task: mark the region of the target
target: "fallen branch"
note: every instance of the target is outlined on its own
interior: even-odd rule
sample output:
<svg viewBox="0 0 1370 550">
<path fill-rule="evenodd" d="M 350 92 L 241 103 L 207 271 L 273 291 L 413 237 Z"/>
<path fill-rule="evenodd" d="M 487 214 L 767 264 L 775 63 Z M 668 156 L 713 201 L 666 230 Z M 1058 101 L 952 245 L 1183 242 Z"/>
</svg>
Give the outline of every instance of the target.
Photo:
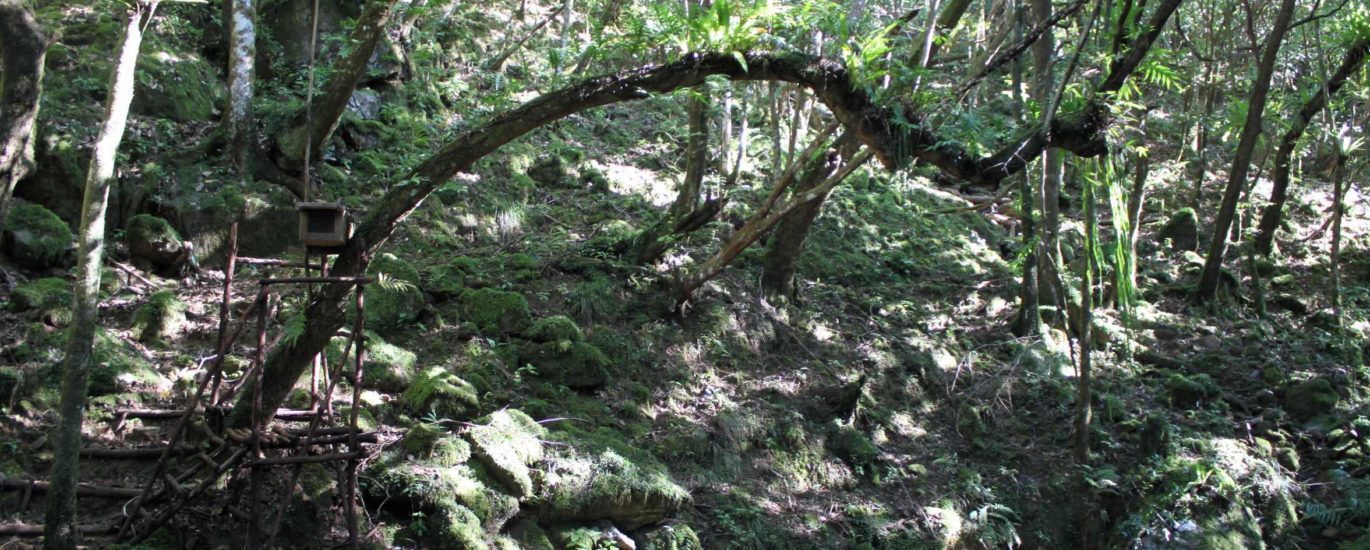
<svg viewBox="0 0 1370 550">
<path fill-rule="evenodd" d="M 140 490 L 135 488 L 113 487 L 102 486 L 85 483 L 80 483 L 77 488 L 77 496 L 86 496 L 121 499 L 137 497 L 141 494 Z M 39 480 L 27 480 L 7 479 L 0 481 L 0 491 L 29 491 L 45 493 L 50 489 L 50 482 Z"/>
</svg>

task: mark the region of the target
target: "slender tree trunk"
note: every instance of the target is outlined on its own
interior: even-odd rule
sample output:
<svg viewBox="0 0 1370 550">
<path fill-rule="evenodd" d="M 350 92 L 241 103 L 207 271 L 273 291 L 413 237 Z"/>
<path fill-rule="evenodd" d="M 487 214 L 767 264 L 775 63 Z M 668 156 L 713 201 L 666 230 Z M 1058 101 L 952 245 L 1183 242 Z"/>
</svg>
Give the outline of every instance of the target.
<svg viewBox="0 0 1370 550">
<path fill-rule="evenodd" d="M 1019 174 L 1022 241 L 1027 253 L 1022 264 L 1023 275 L 1019 290 L 1020 306 L 1015 320 L 1013 333 L 1018 336 L 1039 335 L 1044 331 L 1040 308 L 1039 249 L 1036 211 L 1035 204 L 1037 194 L 1028 171 Z M 1025 118 L 1023 106 L 1024 101 L 1023 92 L 1024 84 L 1023 63 L 1020 57 L 1013 64 L 1013 86 L 1015 118 L 1021 121 Z M 1025 24 L 1024 9 L 1020 0 L 1012 0 L 1010 8 L 1014 24 L 1014 42 L 1021 41 Z"/>
<path fill-rule="evenodd" d="M 1059 223 L 1059 193 L 1064 161 L 1059 150 L 1049 147 L 1041 158 L 1036 189 L 1035 204 L 1041 223 L 1036 229 L 1038 247 L 1035 257 L 1038 265 L 1037 274 L 1039 304 L 1053 306 L 1052 322 L 1061 319 L 1060 313 L 1063 309 L 1063 298 L 1057 295 L 1055 282 L 1059 279 L 1058 271 L 1060 260 L 1058 243 Z M 1051 102 L 1055 90 L 1054 65 L 1054 34 L 1048 27 L 1030 47 L 1034 71 L 1037 79 L 1031 90 L 1034 100 L 1045 109 Z M 1050 0 L 1029 0 L 1031 11 L 1038 26 L 1052 18 L 1052 6 Z"/>
<path fill-rule="evenodd" d="M 1197 166 L 1194 182 L 1193 192 L 1190 202 L 1190 207 L 1199 210 L 1203 199 L 1203 186 L 1206 178 L 1207 164 L 1208 127 L 1210 118 L 1212 114 L 1217 95 L 1216 87 L 1210 82 L 1205 91 L 1201 116 L 1197 124 L 1194 148 Z"/>
<path fill-rule="evenodd" d="M 559 74 L 564 64 L 564 58 L 567 54 L 568 43 L 574 17 L 574 0 L 564 0 L 562 11 L 563 20 L 560 37 L 559 51 L 554 69 Z"/>
<path fill-rule="evenodd" d="M 1074 457 L 1077 463 L 1084 464 L 1088 463 L 1090 448 L 1091 399 L 1092 351 L 1093 346 L 1092 326 L 1095 265 L 1094 258 L 1098 246 L 1094 191 L 1092 182 L 1086 181 L 1083 185 L 1086 238 L 1086 247 L 1083 276 L 1081 283 L 1081 314 L 1079 335 L 1080 365 L 1077 381 L 1077 397 L 1075 426 Z"/>
<path fill-rule="evenodd" d="M 797 206 L 790 212 L 781 218 L 772 235 L 764 261 L 761 280 L 762 286 L 769 297 L 779 300 L 797 297 L 795 279 L 797 262 L 802 254 L 803 245 L 829 193 L 820 193 L 812 201 Z M 798 195 L 808 192 L 821 185 L 832 170 L 831 159 L 824 156 L 800 160 L 805 162 L 805 168 L 794 193 Z M 847 132 L 831 146 L 843 158 L 849 158 L 854 155 L 859 144 L 851 134 Z"/>
<path fill-rule="evenodd" d="M 33 168 L 35 125 L 40 105 L 47 39 L 37 22 L 22 0 L 0 0 L 0 47 L 0 228 L 4 227 L 15 185 Z"/>
<path fill-rule="evenodd" d="M 781 171 L 784 160 L 781 147 L 781 120 L 783 116 L 782 102 L 780 91 L 780 83 L 772 81 L 769 85 L 769 96 L 770 110 L 769 115 L 771 150 L 770 160 L 771 164 L 771 176 L 776 178 Z"/>
<path fill-rule="evenodd" d="M 1214 222 L 1214 229 L 1196 297 L 1200 301 L 1207 301 L 1215 297 L 1218 289 L 1228 233 L 1231 227 L 1239 199 L 1246 182 L 1252 156 L 1261 131 L 1262 117 L 1267 101 L 1272 76 L 1279 49 L 1290 23 L 1296 2 L 1295 0 L 1282 0 L 1273 26 L 1263 48 L 1262 55 L 1248 104 L 1247 115 L 1220 209 Z"/>
<path fill-rule="evenodd" d="M 1341 281 L 1340 258 L 1345 189 L 1344 168 L 1346 158 L 1342 147 L 1338 143 L 1337 156 L 1333 170 L 1334 193 L 1332 227 L 1331 269 L 1333 281 L 1333 285 L 1331 301 L 1337 329 L 1340 331 L 1342 327 L 1341 299 L 1342 291 Z"/>
<path fill-rule="evenodd" d="M 110 82 L 104 119 L 94 146 L 88 169 L 78 242 L 78 260 L 73 287 L 73 319 L 68 333 L 63 368 L 59 424 L 53 436 L 54 461 L 50 475 L 51 483 L 45 520 L 44 547 L 50 549 L 74 549 L 78 543 L 76 490 L 78 479 L 81 435 L 97 317 L 105 230 L 105 214 L 110 186 L 114 179 L 116 156 L 124 131 L 135 85 L 134 75 L 144 25 L 148 23 L 156 4 L 136 3 L 128 16 Z"/>
<path fill-rule="evenodd" d="M 685 155 L 686 167 L 685 174 L 675 200 L 666 215 L 654 225 L 642 231 L 636 238 L 632 248 L 632 260 L 639 265 L 651 264 L 660 259 L 669 248 L 669 237 L 691 233 L 711 221 L 721 210 L 723 203 L 719 201 L 709 201 L 700 207 L 704 175 L 708 165 L 708 143 L 709 139 L 708 102 L 705 88 L 700 86 L 688 99 L 688 133 Z"/>
<path fill-rule="evenodd" d="M 307 147 L 309 151 L 308 157 L 313 163 L 321 159 L 323 147 L 337 126 L 357 85 L 365 74 L 371 57 L 385 32 L 385 28 L 397 0 L 369 0 L 348 37 L 344 51 L 349 52 L 348 56 L 335 65 L 331 76 L 324 86 L 322 97 L 313 105 L 309 124 L 305 126 L 303 114 L 298 124 L 281 141 L 286 163 L 282 168 L 295 171 L 305 160 Z"/>
<path fill-rule="evenodd" d="M 240 172 L 246 167 L 246 153 L 253 147 L 256 135 L 252 108 L 254 76 L 256 7 L 253 0 L 231 0 L 232 13 L 229 18 L 230 55 L 229 60 L 229 104 L 225 115 L 224 126 L 228 139 L 230 158 Z"/>
<path fill-rule="evenodd" d="M 1260 254 L 1268 256 L 1273 250 L 1274 234 L 1281 224 L 1283 208 L 1287 200 L 1291 172 L 1292 158 L 1299 140 L 1314 116 L 1325 108 L 1330 98 L 1340 90 L 1349 78 L 1363 66 L 1370 51 L 1370 39 L 1360 39 L 1347 51 L 1340 66 L 1315 95 L 1307 100 L 1284 135 L 1276 153 L 1270 202 L 1264 210 L 1255 237 L 1255 247 Z"/>
<path fill-rule="evenodd" d="M 731 84 L 725 84 L 723 92 L 719 130 L 720 155 L 718 161 L 718 173 L 723 174 L 729 173 L 730 165 L 730 153 L 732 141 L 733 123 L 733 109 L 734 105 L 733 90 Z"/>
</svg>

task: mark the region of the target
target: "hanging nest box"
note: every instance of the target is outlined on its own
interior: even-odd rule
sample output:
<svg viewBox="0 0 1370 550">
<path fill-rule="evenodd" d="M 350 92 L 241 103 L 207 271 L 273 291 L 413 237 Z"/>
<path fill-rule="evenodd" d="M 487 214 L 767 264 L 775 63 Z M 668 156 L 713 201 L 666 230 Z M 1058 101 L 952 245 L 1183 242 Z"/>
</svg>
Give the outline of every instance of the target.
<svg viewBox="0 0 1370 550">
<path fill-rule="evenodd" d="M 323 202 L 304 202 L 296 204 L 299 215 L 299 238 L 306 247 L 337 247 L 345 244 L 351 235 L 351 228 L 346 215 L 346 207 L 340 204 Z"/>
</svg>

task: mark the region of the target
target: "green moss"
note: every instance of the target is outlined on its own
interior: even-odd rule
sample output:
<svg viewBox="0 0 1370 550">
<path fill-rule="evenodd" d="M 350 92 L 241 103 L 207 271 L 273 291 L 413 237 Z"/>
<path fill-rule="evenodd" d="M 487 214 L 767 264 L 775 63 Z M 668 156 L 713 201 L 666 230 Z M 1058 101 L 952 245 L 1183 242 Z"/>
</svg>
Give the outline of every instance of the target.
<svg viewBox="0 0 1370 550">
<path fill-rule="evenodd" d="M 400 397 L 400 403 L 404 410 L 416 416 L 431 415 L 444 419 L 463 420 L 471 417 L 479 407 L 479 399 L 473 386 L 464 380 L 440 367 L 433 367 L 417 375 Z"/>
<path fill-rule="evenodd" d="M 1285 409 L 1296 417 L 1306 420 L 1333 411 L 1340 400 L 1340 398 L 1331 382 L 1325 378 L 1317 378 L 1295 384 L 1287 389 L 1284 401 Z"/>
<path fill-rule="evenodd" d="M 533 495 L 533 486 L 529 467 L 544 458 L 541 439 L 546 433 L 545 429 L 520 411 L 506 409 L 493 413 L 465 431 L 463 435 L 471 444 L 472 455 L 487 468 L 491 475 L 506 487 L 511 493 L 520 498 L 524 498 Z"/>
<path fill-rule="evenodd" d="M 95 397 L 113 394 L 136 388 L 141 389 L 170 387 L 168 383 L 138 351 L 120 338 L 102 328 L 97 327 L 92 349 L 91 372 L 87 390 L 88 396 Z M 55 387 L 59 384 L 66 341 L 66 330 L 54 330 L 39 323 L 31 323 L 25 330 L 25 342 L 13 349 L 15 359 L 22 363 L 30 362 L 43 365 L 42 376 L 44 383 Z"/>
<path fill-rule="evenodd" d="M 450 467 L 467 461 L 471 455 L 470 446 L 463 440 L 444 431 L 432 424 L 421 423 L 409 428 L 399 445 L 408 455 L 419 459 L 438 467 Z"/>
<path fill-rule="evenodd" d="M 364 294 L 365 302 L 365 319 L 367 327 L 383 335 L 394 334 L 407 327 L 416 319 L 424 304 L 424 296 L 418 287 L 421 281 L 419 273 L 410 263 L 392 254 L 387 253 L 379 255 L 370 265 L 368 272 L 379 280 L 367 286 Z"/>
<path fill-rule="evenodd" d="M 527 171 L 527 176 L 538 183 L 545 186 L 560 186 L 575 183 L 571 176 L 571 171 L 569 165 L 564 158 L 557 154 L 545 156 L 534 163 Z"/>
<path fill-rule="evenodd" d="M 135 312 L 133 320 L 133 330 L 137 333 L 140 340 L 144 342 L 163 342 L 176 336 L 182 329 L 186 320 L 185 314 L 186 304 L 178 299 L 174 291 L 164 290 L 152 294 L 144 304 Z"/>
<path fill-rule="evenodd" d="M 69 227 L 55 214 L 40 205 L 24 202 L 18 202 L 12 206 L 5 222 L 3 241 L 9 247 L 11 256 L 17 264 L 25 268 L 39 270 L 58 265 L 73 245 L 74 237 Z"/>
<path fill-rule="evenodd" d="M 145 259 L 158 269 L 165 269 L 173 266 L 182 254 L 184 240 L 179 232 L 165 219 L 147 214 L 139 214 L 129 219 L 126 224 L 124 238 L 133 257 Z"/>
<path fill-rule="evenodd" d="M 531 365 L 538 376 L 573 389 L 593 389 L 601 387 L 607 382 L 609 361 L 597 347 L 584 342 L 562 340 L 558 341 L 520 345 L 517 350 L 517 355 L 520 366 Z"/>
<path fill-rule="evenodd" d="M 685 524 L 669 524 L 649 529 L 635 537 L 638 542 L 638 550 L 702 550 L 703 546 L 698 536 L 690 526 Z"/>
<path fill-rule="evenodd" d="M 63 279 L 48 277 L 27 282 L 19 286 L 11 293 L 8 309 L 13 312 L 34 311 L 43 321 L 55 326 L 63 326 L 70 322 L 72 302 L 71 283 Z"/>
<path fill-rule="evenodd" d="M 586 521 L 609 520 L 619 527 L 629 530 L 660 521 L 691 503 L 690 495 L 669 476 L 666 469 L 653 457 L 623 439 L 617 431 L 603 428 L 590 432 L 573 428 L 566 428 L 553 433 L 553 438 L 565 445 L 556 447 L 543 468 L 544 478 L 540 496 L 541 506 L 538 513 L 540 521 Z"/>
<path fill-rule="evenodd" d="M 536 522 L 526 519 L 515 522 L 513 526 L 509 531 L 510 535 L 519 543 L 520 547 L 526 550 L 555 550 L 555 547 L 546 533 Z"/>
<path fill-rule="evenodd" d="M 139 114 L 167 118 L 181 122 L 213 121 L 219 103 L 226 97 L 225 89 L 214 68 L 206 61 L 198 56 L 163 52 L 149 52 L 139 57 L 137 76 L 138 85 L 134 97 L 133 110 Z"/>
<path fill-rule="evenodd" d="M 461 463 L 445 465 L 392 453 L 367 470 L 363 489 L 369 497 L 388 500 L 388 505 L 398 508 L 438 515 L 459 507 L 472 513 L 479 527 L 492 532 L 497 531 L 518 512 L 519 501 L 502 490 L 500 486 L 478 463 Z"/>
<path fill-rule="evenodd" d="M 403 392 L 410 384 L 415 374 L 416 355 L 412 352 L 389 343 L 375 333 L 368 331 L 365 344 L 366 352 L 363 368 L 363 383 L 365 388 L 390 393 Z M 327 354 L 330 364 L 335 365 L 343 359 L 342 355 L 348 344 L 349 340 L 343 337 L 335 337 L 330 343 L 327 349 Z M 355 359 L 355 349 L 348 351 L 349 366 Z"/>
<path fill-rule="evenodd" d="M 460 506 L 455 506 L 436 514 L 427 516 L 423 520 L 426 526 L 424 536 L 426 547 L 435 550 L 486 550 L 490 547 L 485 542 L 484 532 L 477 517 L 472 511 Z"/>
<path fill-rule="evenodd" d="M 518 293 L 489 288 L 469 289 L 461 294 L 461 313 L 464 321 L 472 322 L 483 333 L 520 333 L 528 327 L 532 317 L 527 300 Z"/>
<path fill-rule="evenodd" d="M 583 341 L 584 335 L 575 322 L 568 317 L 560 315 L 540 319 L 534 323 L 526 335 L 529 339 L 538 342 L 556 342 L 560 341 L 575 342 Z"/>
<path fill-rule="evenodd" d="M 1193 407 L 1202 402 L 1218 397 L 1221 393 L 1221 389 L 1218 385 L 1208 374 L 1202 373 L 1190 376 L 1178 373 L 1172 373 L 1166 378 L 1165 385 L 1172 404 L 1182 407 Z"/>
<path fill-rule="evenodd" d="M 852 426 L 847 425 L 835 424 L 829 436 L 828 447 L 833 454 L 845 462 L 859 473 L 867 475 L 874 474 L 879 455 L 879 449 L 864 432 Z"/>
</svg>

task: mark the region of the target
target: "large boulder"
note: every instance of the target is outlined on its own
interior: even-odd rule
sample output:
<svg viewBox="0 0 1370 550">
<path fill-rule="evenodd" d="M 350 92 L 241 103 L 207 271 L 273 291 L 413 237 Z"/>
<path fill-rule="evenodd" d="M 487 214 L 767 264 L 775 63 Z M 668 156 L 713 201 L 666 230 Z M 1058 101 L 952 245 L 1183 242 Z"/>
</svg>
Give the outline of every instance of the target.
<svg viewBox="0 0 1370 550">
<path fill-rule="evenodd" d="M 365 314 L 367 327 L 383 335 L 396 334 L 414 322 L 425 304 L 425 296 L 418 286 L 420 279 L 419 272 L 408 262 L 390 253 L 382 253 L 370 265 L 368 272 L 379 280 L 365 287 Z"/>
<path fill-rule="evenodd" d="M 129 219 L 125 228 L 125 240 L 133 257 L 147 262 L 155 270 L 165 270 L 174 266 L 185 259 L 185 242 L 179 232 L 165 219 L 148 214 L 138 214 Z"/>
<path fill-rule="evenodd" d="M 456 375 L 440 367 L 432 367 L 418 374 L 400 396 L 399 402 L 402 410 L 414 416 L 434 416 L 440 418 L 454 420 L 465 420 L 471 418 L 479 407 L 479 400 L 476 388 Z"/>
<path fill-rule="evenodd" d="M 463 435 L 471 445 L 472 455 L 485 466 L 494 478 L 500 481 L 510 493 L 522 499 L 534 494 L 530 467 L 543 459 L 542 438 L 546 437 L 546 429 L 519 410 L 507 409 L 495 412 L 468 428 Z"/>
<path fill-rule="evenodd" d="M 519 334 L 531 323 L 532 316 L 527 300 L 518 293 L 489 288 L 464 290 L 460 296 L 462 320 L 473 324 L 480 332 L 492 334 L 498 333 Z"/>
<path fill-rule="evenodd" d="M 470 462 L 449 466 L 439 466 L 430 462 L 394 456 L 369 468 L 365 476 L 368 481 L 363 488 L 369 500 L 374 498 L 376 502 L 385 501 L 388 508 L 405 513 L 422 512 L 426 514 L 441 514 L 459 507 L 472 513 L 481 529 L 497 533 L 519 510 L 518 500 L 503 490 L 502 486 L 487 473 L 480 463 Z"/>
<path fill-rule="evenodd" d="M 416 356 L 413 352 L 387 342 L 378 335 L 368 330 L 365 345 L 365 359 L 363 365 L 363 388 L 389 393 L 402 393 L 409 387 L 415 376 Z M 343 351 L 348 351 L 346 368 L 350 369 L 355 359 L 356 349 L 348 349 L 349 338 L 335 337 L 330 343 L 326 353 L 331 365 L 343 361 Z"/>
<path fill-rule="evenodd" d="M 226 89 L 213 66 L 199 56 L 157 50 L 139 56 L 138 71 L 139 77 L 131 108 L 136 113 L 148 116 L 170 119 L 179 122 L 197 122 L 214 120 L 226 96 Z"/>
<path fill-rule="evenodd" d="M 1341 398 L 1333 385 L 1327 378 L 1317 378 L 1294 384 L 1287 389 L 1284 398 L 1284 408 L 1294 416 L 1303 419 L 1309 419 L 1333 411 Z"/>
<path fill-rule="evenodd" d="M 15 204 L 10 208 L 0 240 L 15 262 L 22 267 L 37 270 L 42 270 L 58 266 L 66 262 L 74 243 L 73 235 L 69 227 L 56 214 L 37 204 L 23 202 Z"/>
<path fill-rule="evenodd" d="M 71 319 L 72 283 L 64 279 L 48 277 L 30 281 L 18 286 L 10 295 L 8 308 L 12 313 L 35 312 L 44 323 L 54 326 L 65 326 Z"/>
<path fill-rule="evenodd" d="M 538 376 L 569 388 L 581 390 L 593 390 L 604 386 L 607 382 L 609 361 L 598 347 L 585 342 L 563 340 L 553 342 L 529 343 L 518 347 L 518 357 L 520 365 L 532 365 Z"/>
<path fill-rule="evenodd" d="M 177 298 L 173 291 L 165 290 L 152 294 L 145 303 L 136 310 L 134 316 L 133 330 L 138 336 L 139 340 L 148 343 L 163 343 L 179 334 L 186 322 L 186 304 Z"/>
<path fill-rule="evenodd" d="M 540 488 L 538 518 L 543 523 L 566 521 L 587 522 L 607 520 L 624 529 L 632 530 L 661 521 L 691 504 L 691 496 L 669 476 L 665 468 L 653 457 L 626 442 L 614 430 L 602 429 L 592 432 L 570 429 L 556 432 L 552 438 L 567 444 L 556 448 L 554 454 L 548 457 L 543 467 L 544 482 Z"/>
<path fill-rule="evenodd" d="M 1193 251 L 1199 248 L 1199 221 L 1196 212 L 1191 208 L 1185 208 L 1174 213 L 1161 229 L 1156 237 L 1163 243 L 1169 239 L 1171 249 L 1177 251 Z"/>
</svg>

